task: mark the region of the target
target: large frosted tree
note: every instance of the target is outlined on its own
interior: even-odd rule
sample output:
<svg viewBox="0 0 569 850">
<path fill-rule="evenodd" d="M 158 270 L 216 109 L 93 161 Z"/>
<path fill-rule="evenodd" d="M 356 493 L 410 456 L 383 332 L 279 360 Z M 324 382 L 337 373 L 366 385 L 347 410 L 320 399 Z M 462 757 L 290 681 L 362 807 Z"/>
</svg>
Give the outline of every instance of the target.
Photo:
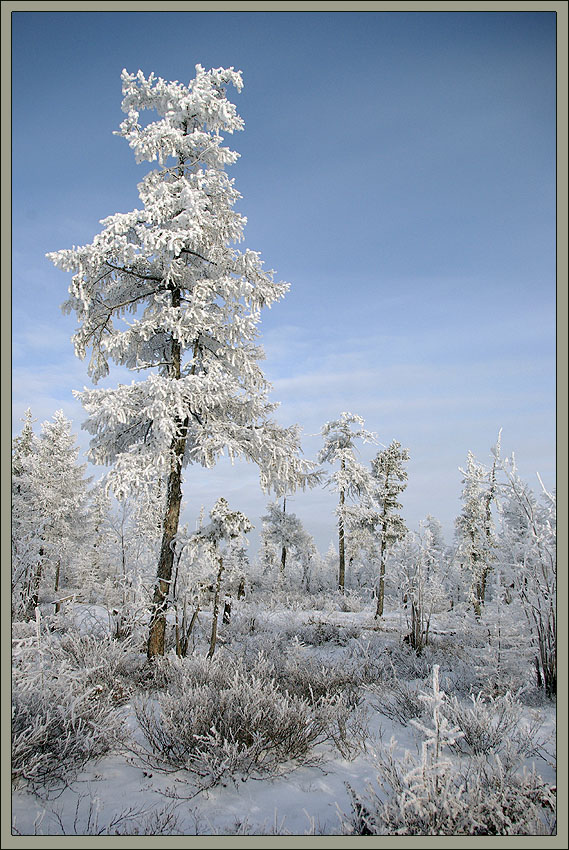
<svg viewBox="0 0 569 850">
<path fill-rule="evenodd" d="M 298 427 L 283 428 L 270 418 L 275 406 L 268 401 L 269 386 L 259 366 L 263 350 L 255 344 L 261 309 L 284 297 L 289 284 L 275 282 L 254 250 L 238 250 L 246 219 L 233 208 L 240 196 L 225 171 L 239 156 L 223 145 L 223 134 L 241 130 L 244 124 L 226 95 L 227 84 L 242 89 L 241 73 L 230 69 L 205 70 L 197 64 L 195 78 L 187 86 L 150 75 L 122 73 L 124 119 L 118 132 L 134 151 L 137 162 L 158 161 L 138 185 L 142 208 L 108 217 L 91 244 L 47 255 L 63 270 L 74 272 L 65 309 L 76 313 L 79 323 L 73 342 L 80 358 L 91 350 L 89 372 L 94 382 L 108 373 L 110 360 L 148 377 L 109 389 L 93 389 L 78 393 L 89 415 L 84 426 L 92 433 L 90 456 L 95 463 L 113 465 L 108 478 L 117 495 L 152 484 L 160 474 L 165 482 L 165 510 L 148 644 L 148 657 L 163 654 L 167 608 L 182 495 L 182 469 L 191 462 L 211 467 L 225 451 L 232 458 L 243 456 L 259 466 L 262 488 L 280 493 L 306 483 L 312 466 L 299 458 L 300 436 Z M 145 124 L 139 119 L 141 110 L 154 110 L 159 117 Z"/>
</svg>

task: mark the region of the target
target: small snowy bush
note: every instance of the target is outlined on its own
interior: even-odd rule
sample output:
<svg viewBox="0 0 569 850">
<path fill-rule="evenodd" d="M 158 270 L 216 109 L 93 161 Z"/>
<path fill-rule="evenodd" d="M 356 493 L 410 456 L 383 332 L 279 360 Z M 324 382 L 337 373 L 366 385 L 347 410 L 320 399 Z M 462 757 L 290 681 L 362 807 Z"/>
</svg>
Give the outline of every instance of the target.
<svg viewBox="0 0 569 850">
<path fill-rule="evenodd" d="M 243 777 L 281 774 L 287 762 L 307 763 L 313 760 L 312 750 L 319 742 L 332 741 L 345 752 L 349 752 L 348 705 L 341 696 L 331 696 L 309 701 L 282 691 L 274 680 L 267 676 L 262 658 L 256 670 L 247 670 L 241 662 L 219 656 L 223 660 L 210 663 L 188 659 L 189 664 L 173 663 L 173 670 L 164 670 L 168 663 L 163 661 L 160 675 L 169 677 L 168 689 L 157 691 L 153 698 L 135 700 L 136 716 L 149 746 L 138 754 L 156 769 L 184 769 L 192 773 L 199 783 L 210 785 L 237 774 Z"/>
<path fill-rule="evenodd" d="M 550 834 L 554 829 L 555 793 L 535 771 L 529 772 L 518 763 L 505 764 L 497 754 L 470 759 L 462 766 L 444 756 L 443 749 L 457 746 L 464 737 L 464 732 L 452 724 L 443 712 L 448 708 L 448 700 L 439 687 L 439 671 L 436 665 L 433 669 L 433 694 L 422 693 L 421 697 L 432 715 L 432 723 L 429 727 L 414 719 L 410 722 L 424 733 L 421 759 L 417 760 L 408 751 L 402 760 L 396 755 L 396 742 L 392 739 L 390 747 L 378 756 L 379 777 L 382 793 L 370 785 L 363 796 L 347 785 L 352 801 L 352 811 L 349 821 L 344 825 L 346 833 L 362 835 L 521 835 Z"/>
<path fill-rule="evenodd" d="M 393 721 L 405 725 L 413 718 L 421 717 L 425 710 L 424 704 L 421 700 L 419 686 L 399 679 L 395 676 L 391 680 L 385 681 L 380 684 L 369 685 L 365 688 L 371 696 L 371 703 L 376 710 L 384 716 Z"/>
<path fill-rule="evenodd" d="M 119 703 L 126 701 L 135 689 L 146 682 L 150 674 L 146 657 L 132 648 L 132 641 L 118 641 L 107 635 L 100 637 L 89 635 L 66 635 L 61 639 L 61 649 L 68 657 L 71 664 L 84 672 L 87 682 L 107 694 L 114 702 Z"/>
<path fill-rule="evenodd" d="M 465 704 L 455 696 L 448 699 L 442 709 L 446 717 L 462 731 L 463 735 L 452 747 L 462 754 L 477 755 L 500 754 L 502 762 L 508 765 L 534 753 L 538 744 L 537 737 L 541 723 L 538 715 L 529 723 L 523 721 L 523 705 L 509 693 L 496 698 L 484 697 L 481 693 L 471 697 L 470 704 Z"/>
<path fill-rule="evenodd" d="M 349 788 L 352 801 L 351 819 L 345 825 L 346 833 L 360 835 L 529 835 L 550 835 L 554 829 L 555 793 L 536 772 L 523 769 L 517 772 L 506 770 L 496 755 L 489 761 L 477 762 L 464 774 L 454 767 L 439 777 L 439 786 L 435 787 L 432 775 L 423 772 L 422 768 L 407 752 L 404 762 L 396 761 L 391 750 L 379 763 L 381 783 L 387 798 L 370 785 L 367 794 L 362 795 Z"/>
<path fill-rule="evenodd" d="M 280 657 L 270 659 L 274 675 L 281 689 L 295 696 L 305 699 L 318 699 L 344 693 L 350 705 L 355 706 L 361 701 L 359 690 L 360 679 L 357 669 L 340 661 L 327 663 L 320 659 L 304 652 L 302 644 L 294 641 Z"/>
<path fill-rule="evenodd" d="M 359 636 L 360 630 L 352 626 L 344 627 L 325 622 L 310 622 L 306 624 L 287 631 L 292 637 L 296 637 L 303 643 L 315 646 L 321 646 L 322 644 L 329 643 L 341 646 L 346 645 L 350 639 Z"/>
<path fill-rule="evenodd" d="M 59 784 L 83 766 L 88 760 L 100 757 L 116 745 L 124 736 L 124 725 L 116 703 L 109 691 L 89 677 L 89 671 L 78 668 L 72 663 L 57 636 L 42 633 L 41 623 L 37 620 L 35 636 L 16 640 L 13 644 L 12 713 L 12 778 L 16 783 L 25 782 L 37 787 Z"/>
<path fill-rule="evenodd" d="M 99 799 L 80 794 L 73 810 L 62 806 L 48 810 L 44 810 L 34 823 L 34 835 L 84 835 L 107 836 L 148 835 L 172 835 L 183 834 L 179 825 L 179 819 L 172 804 L 161 808 L 149 809 L 130 807 L 114 813 L 108 812 L 101 806 Z M 30 832 L 21 832 L 18 826 L 18 822 L 15 818 L 12 824 L 12 834 L 17 835 L 33 834 Z"/>
</svg>

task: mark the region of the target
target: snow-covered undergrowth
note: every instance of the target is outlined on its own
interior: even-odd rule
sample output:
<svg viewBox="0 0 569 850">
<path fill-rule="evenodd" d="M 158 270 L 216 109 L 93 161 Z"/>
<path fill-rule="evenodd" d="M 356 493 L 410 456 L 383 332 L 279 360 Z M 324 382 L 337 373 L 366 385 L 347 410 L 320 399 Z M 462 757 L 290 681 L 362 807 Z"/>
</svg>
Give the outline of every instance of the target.
<svg viewBox="0 0 569 850">
<path fill-rule="evenodd" d="M 465 639 L 451 641 L 443 628 L 419 654 L 404 641 L 401 612 L 387 613 L 381 621 L 374 620 L 372 604 L 335 605 L 306 598 L 307 607 L 260 603 L 253 597 L 234 603 L 231 622 L 220 625 L 219 644 L 212 659 L 206 659 L 211 616 L 198 616 L 187 658 L 170 654 L 149 664 L 143 651 L 143 628 L 126 640 L 113 639 L 112 630 L 84 633 L 85 610 L 80 607 L 35 622 L 14 624 L 13 755 L 13 829 L 15 834 L 185 835 L 308 834 L 427 834 L 518 835 L 550 834 L 555 828 L 555 705 L 549 698 L 535 698 L 531 667 L 520 669 L 512 691 L 490 693 L 491 669 L 482 671 Z"/>
</svg>

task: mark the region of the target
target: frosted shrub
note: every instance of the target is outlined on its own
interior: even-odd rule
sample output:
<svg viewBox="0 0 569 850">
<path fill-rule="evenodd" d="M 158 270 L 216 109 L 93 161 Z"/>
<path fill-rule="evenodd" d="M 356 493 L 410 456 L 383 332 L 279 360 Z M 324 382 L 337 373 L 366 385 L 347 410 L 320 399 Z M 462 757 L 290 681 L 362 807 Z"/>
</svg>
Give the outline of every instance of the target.
<svg viewBox="0 0 569 850">
<path fill-rule="evenodd" d="M 351 819 L 344 825 L 347 833 L 361 835 L 528 835 L 548 835 L 554 831 L 555 793 L 534 771 L 506 771 L 496 755 L 490 762 L 480 763 L 472 767 L 467 777 L 454 768 L 439 778 L 439 787 L 435 788 L 432 777 L 428 773 L 424 775 L 421 767 L 407 752 L 405 761 L 397 762 L 391 749 L 379 762 L 381 784 L 387 795 L 386 800 L 370 785 L 366 795 L 361 795 L 349 788 L 352 801 Z"/>
<path fill-rule="evenodd" d="M 296 636 L 279 655 L 271 655 L 269 659 L 271 666 L 271 675 L 274 676 L 281 690 L 304 699 L 315 700 L 341 694 L 345 696 L 349 706 L 356 707 L 361 700 L 359 689 L 361 679 L 358 668 L 343 661 L 334 662 L 329 659 L 325 662 L 309 652 Z"/>
<path fill-rule="evenodd" d="M 149 809 L 130 807 L 119 812 L 108 813 L 102 808 L 99 799 L 80 795 L 76 802 L 74 811 L 70 812 L 61 807 L 46 811 L 34 822 L 34 835 L 93 835 L 97 836 L 146 835 L 169 835 L 182 834 L 178 819 L 172 804 L 161 808 Z M 11 833 L 15 835 L 32 834 L 19 832 L 17 819 L 13 820 Z"/>
<path fill-rule="evenodd" d="M 111 690 L 73 662 L 58 636 L 44 632 L 38 611 L 34 634 L 13 640 L 12 713 L 12 779 L 17 782 L 27 782 L 34 786 L 50 786 L 64 781 L 68 774 L 72 775 L 89 760 L 100 757 L 116 745 L 124 736 L 124 724 Z"/>
<path fill-rule="evenodd" d="M 258 670 L 247 671 L 241 663 L 225 659 L 219 663 L 211 663 L 205 668 L 198 664 L 177 665 L 166 691 L 157 692 L 154 700 L 140 699 L 135 702 L 135 712 L 149 747 L 139 755 L 155 769 L 184 769 L 189 771 L 200 785 L 211 785 L 235 774 L 241 774 L 243 778 L 281 774 L 287 762 L 307 763 L 313 760 L 312 750 L 317 744 L 330 740 L 349 751 L 347 723 L 348 707 L 340 696 L 311 701 L 281 691 L 276 683 Z"/>
<path fill-rule="evenodd" d="M 461 754 L 486 755 L 493 753 L 500 753 L 503 762 L 508 763 L 514 758 L 522 758 L 535 751 L 540 722 L 537 718 L 530 724 L 524 724 L 522 720 L 522 704 L 508 693 L 504 696 L 493 698 L 485 697 L 481 694 L 471 697 L 470 705 L 464 705 L 456 696 L 447 700 L 443 710 L 449 721 L 457 725 L 463 734 L 454 746 Z"/>
<path fill-rule="evenodd" d="M 469 761 L 463 769 L 443 755 L 444 750 L 458 745 L 465 734 L 444 715 L 448 705 L 446 695 L 439 687 L 439 669 L 434 665 L 432 694 L 421 693 L 421 698 L 431 713 L 433 723 L 429 726 L 415 720 L 410 721 L 424 734 L 420 761 L 407 752 L 402 760 L 396 756 L 396 742 L 392 739 L 390 747 L 378 756 L 379 779 L 383 794 L 370 785 L 365 795 L 361 795 L 348 786 L 352 801 L 352 810 L 349 822 L 344 825 L 346 833 L 363 835 L 523 835 L 550 834 L 554 828 L 553 814 L 555 807 L 554 791 L 533 771 L 519 770 L 519 764 L 504 764 L 496 753 L 490 758 L 478 757 Z"/>
<path fill-rule="evenodd" d="M 379 684 L 369 685 L 365 688 L 371 696 L 371 702 L 374 708 L 384 716 L 395 722 L 405 725 L 413 718 L 417 718 L 424 714 L 425 708 L 420 696 L 419 686 L 399 679 L 396 676 Z"/>
<path fill-rule="evenodd" d="M 371 632 L 371 637 L 364 640 L 354 638 L 348 643 L 345 663 L 356 670 L 361 683 L 375 683 L 392 677 L 393 671 L 385 635 Z"/>
<path fill-rule="evenodd" d="M 126 700 L 136 687 L 145 682 L 149 675 L 148 665 L 145 656 L 133 649 L 133 640 L 118 641 L 107 635 L 101 638 L 90 635 L 78 635 L 65 635 L 61 642 L 61 650 L 66 653 L 70 661 L 77 669 L 82 670 L 88 683 L 107 695 L 117 704 Z"/>
<path fill-rule="evenodd" d="M 315 646 L 320 646 L 327 643 L 334 644 L 338 646 L 345 646 L 351 638 L 356 638 L 360 633 L 360 629 L 354 626 L 339 626 L 335 624 L 321 621 L 323 622 L 309 622 L 289 630 L 288 632 L 291 638 L 297 637 L 303 643 Z"/>
<path fill-rule="evenodd" d="M 88 761 L 104 755 L 117 743 L 121 734 L 121 720 L 113 703 L 68 666 L 60 663 L 56 668 L 31 677 L 26 688 L 19 683 L 14 685 L 12 696 L 12 779 L 16 782 L 27 782 L 34 786 L 48 786 L 61 783 L 68 774 L 72 775 Z"/>
</svg>

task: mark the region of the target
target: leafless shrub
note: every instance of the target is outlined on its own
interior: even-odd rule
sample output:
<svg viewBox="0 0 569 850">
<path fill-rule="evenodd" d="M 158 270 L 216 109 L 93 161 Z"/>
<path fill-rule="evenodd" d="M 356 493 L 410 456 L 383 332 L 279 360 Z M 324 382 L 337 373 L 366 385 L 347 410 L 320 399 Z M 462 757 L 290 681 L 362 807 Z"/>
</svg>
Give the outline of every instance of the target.
<svg viewBox="0 0 569 850">
<path fill-rule="evenodd" d="M 366 686 L 365 690 L 370 694 L 372 706 L 382 715 L 395 722 L 406 725 L 410 719 L 420 717 L 425 712 L 425 707 L 420 698 L 420 687 L 399 679 L 395 676 L 391 679 L 378 684 Z"/>
<path fill-rule="evenodd" d="M 67 817 L 63 809 L 59 808 L 44 811 L 33 825 L 34 832 L 21 832 L 14 821 L 12 828 L 12 835 L 92 835 L 97 836 L 156 835 L 161 836 L 182 834 L 179 821 L 172 804 L 158 809 L 149 809 L 129 807 L 111 815 L 104 824 L 100 822 L 105 814 L 99 805 L 99 801 L 90 797 L 86 803 L 86 795 L 80 795 L 76 801 L 75 808 Z M 42 831 L 43 826 L 47 831 Z"/>
<path fill-rule="evenodd" d="M 134 702 L 136 715 L 148 745 L 138 756 L 158 770 L 187 770 L 202 784 L 216 784 L 224 777 L 278 775 L 295 764 L 315 761 L 314 746 L 330 740 L 346 755 L 351 751 L 348 704 L 340 695 L 308 700 L 284 692 L 262 669 L 246 670 L 242 663 L 226 659 L 208 663 L 175 664 L 167 690 L 156 692 L 153 699 L 140 698 Z"/>
<path fill-rule="evenodd" d="M 448 720 L 463 732 L 463 736 L 453 745 L 453 749 L 462 754 L 478 756 L 497 753 L 506 767 L 536 753 L 543 744 L 538 738 L 541 721 L 537 714 L 529 723 L 523 721 L 523 708 L 521 703 L 508 692 L 506 695 L 494 698 L 485 697 L 481 694 L 471 697 L 470 704 L 466 704 L 454 696 L 446 700 L 443 711 Z"/>
<path fill-rule="evenodd" d="M 13 648 L 12 705 L 12 778 L 15 783 L 25 782 L 36 788 L 42 786 L 46 788 L 63 783 L 89 760 L 98 758 L 118 744 L 125 734 L 125 729 L 117 702 L 103 685 L 94 682 L 87 671 L 72 664 L 69 656 L 56 636 L 43 633 L 38 619 L 35 636 L 15 641 Z"/>
</svg>

